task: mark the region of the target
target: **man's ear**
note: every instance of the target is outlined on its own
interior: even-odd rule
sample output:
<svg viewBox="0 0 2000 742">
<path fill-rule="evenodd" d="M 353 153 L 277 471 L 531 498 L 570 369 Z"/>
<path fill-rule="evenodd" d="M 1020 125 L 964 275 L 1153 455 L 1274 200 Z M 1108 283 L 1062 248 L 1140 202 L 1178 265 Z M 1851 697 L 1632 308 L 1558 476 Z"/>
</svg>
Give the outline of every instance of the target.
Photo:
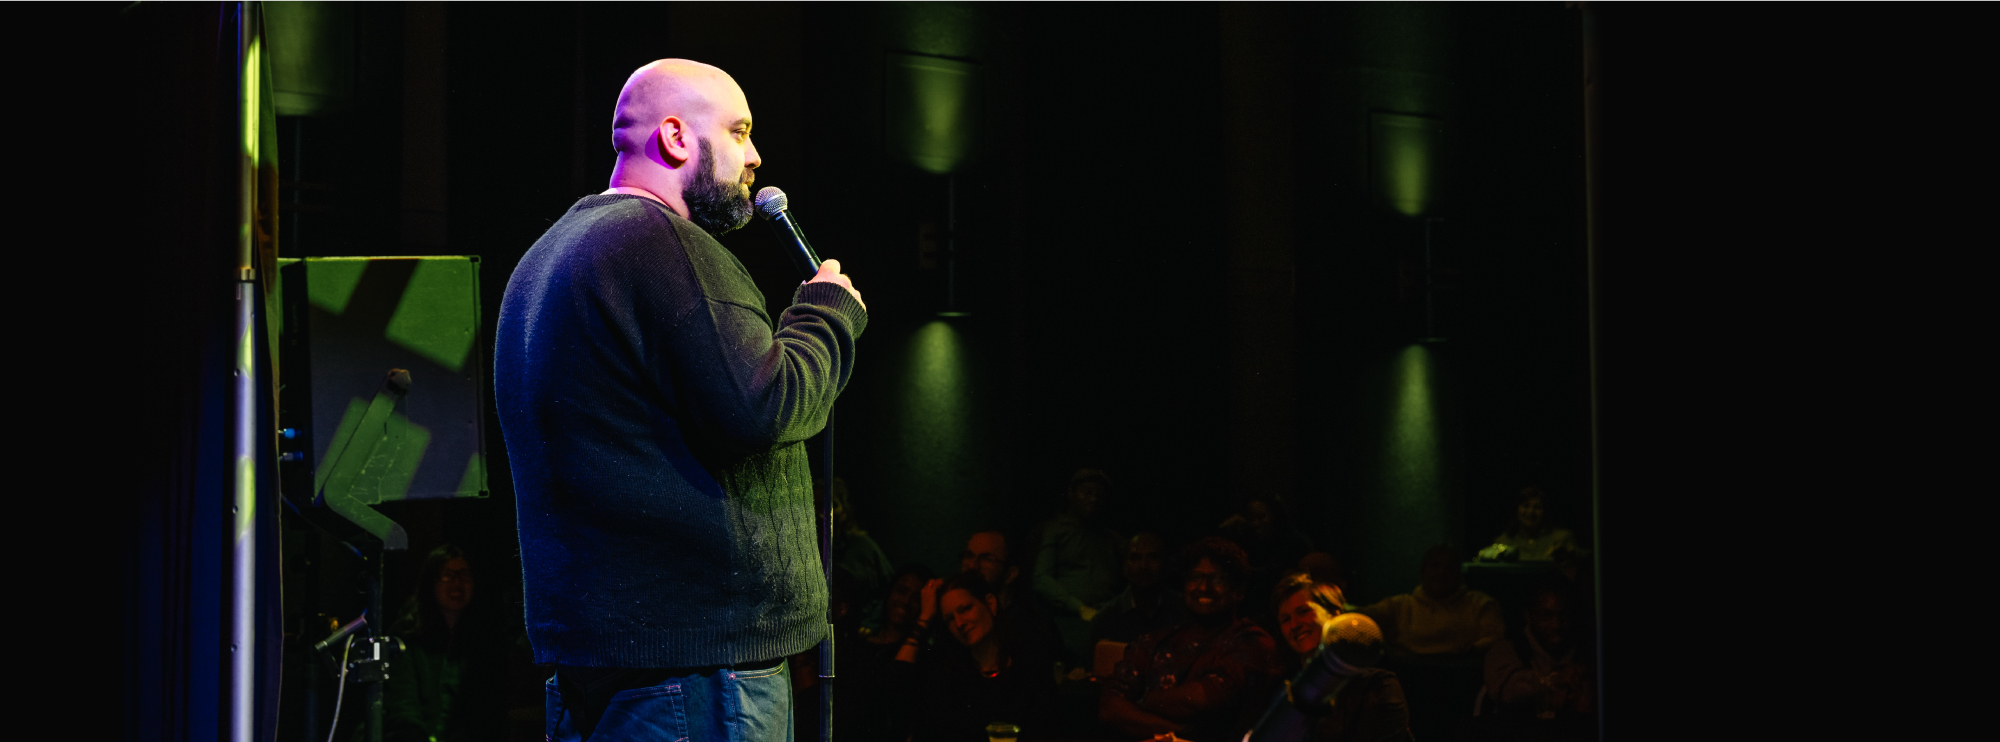
<svg viewBox="0 0 2000 742">
<path fill-rule="evenodd" d="M 997 614 L 998 610 L 997 605 L 997 596 L 990 594 L 984 597 L 985 603 L 989 609 L 989 613 Z"/>
<path fill-rule="evenodd" d="M 1019 567 L 1010 567 L 1007 572 L 1004 579 L 1004 584 L 1010 585 L 1018 576 L 1020 571 Z"/>
<path fill-rule="evenodd" d="M 693 159 L 694 151 L 693 135 L 685 121 L 675 116 L 668 116 L 662 120 L 656 131 L 655 137 L 656 147 L 663 162 L 670 167 L 677 168 Z"/>
</svg>

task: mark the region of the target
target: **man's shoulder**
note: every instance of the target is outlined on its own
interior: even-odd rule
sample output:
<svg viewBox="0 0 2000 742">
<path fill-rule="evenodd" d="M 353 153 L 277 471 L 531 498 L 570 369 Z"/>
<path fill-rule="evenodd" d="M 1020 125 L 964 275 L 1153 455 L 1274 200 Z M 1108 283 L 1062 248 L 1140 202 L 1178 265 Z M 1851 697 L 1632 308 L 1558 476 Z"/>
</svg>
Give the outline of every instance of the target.
<svg viewBox="0 0 2000 742">
<path fill-rule="evenodd" d="M 687 241 L 684 234 L 673 222 L 678 217 L 649 199 L 621 194 L 598 194 L 581 198 L 539 238 L 530 252 L 530 258 L 566 263 L 578 260 L 592 261 L 647 255 L 669 256 Z"/>
</svg>

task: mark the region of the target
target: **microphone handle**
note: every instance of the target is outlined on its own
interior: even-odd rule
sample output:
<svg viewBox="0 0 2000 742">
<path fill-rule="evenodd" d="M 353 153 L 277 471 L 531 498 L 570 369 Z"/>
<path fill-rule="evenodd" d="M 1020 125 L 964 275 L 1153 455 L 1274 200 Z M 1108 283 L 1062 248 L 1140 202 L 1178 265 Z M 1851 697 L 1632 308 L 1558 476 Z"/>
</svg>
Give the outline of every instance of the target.
<svg viewBox="0 0 2000 742">
<path fill-rule="evenodd" d="M 821 262 L 805 237 L 795 217 L 788 209 L 780 212 L 768 221 L 796 267 L 803 276 L 809 277 L 817 273 Z"/>
</svg>

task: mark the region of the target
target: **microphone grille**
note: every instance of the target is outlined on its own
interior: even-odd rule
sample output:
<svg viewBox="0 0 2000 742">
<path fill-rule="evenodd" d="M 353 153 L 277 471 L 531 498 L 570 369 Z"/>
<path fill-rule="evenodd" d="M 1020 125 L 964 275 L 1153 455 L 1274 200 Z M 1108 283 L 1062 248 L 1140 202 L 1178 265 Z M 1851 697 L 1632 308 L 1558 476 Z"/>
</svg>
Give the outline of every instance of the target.
<svg viewBox="0 0 2000 742">
<path fill-rule="evenodd" d="M 775 187 L 765 187 L 758 191 L 755 197 L 755 205 L 764 218 L 770 219 L 787 210 L 788 206 L 787 198 L 783 191 Z"/>
</svg>

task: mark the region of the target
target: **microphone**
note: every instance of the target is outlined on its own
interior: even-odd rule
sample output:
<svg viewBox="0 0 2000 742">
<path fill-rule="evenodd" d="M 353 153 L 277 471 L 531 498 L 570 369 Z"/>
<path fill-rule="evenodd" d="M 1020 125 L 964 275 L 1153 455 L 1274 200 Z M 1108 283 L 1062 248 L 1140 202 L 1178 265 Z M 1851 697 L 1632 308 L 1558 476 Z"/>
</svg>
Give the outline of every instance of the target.
<svg viewBox="0 0 2000 742">
<path fill-rule="evenodd" d="M 1359 613 L 1342 613 L 1324 626 L 1321 646 L 1308 657 L 1304 668 L 1279 690 L 1254 728 L 1242 738 L 1243 742 L 1297 742 L 1306 738 L 1314 717 L 1324 712 L 1318 707 L 1340 691 L 1349 680 L 1359 676 L 1378 663 L 1383 655 L 1383 637 L 1379 627 L 1371 618 Z"/>
<path fill-rule="evenodd" d="M 763 219 L 769 223 L 794 264 L 802 275 L 809 277 L 817 273 L 821 262 L 805 237 L 795 217 L 788 209 L 788 200 L 783 191 L 775 187 L 765 187 L 756 194 L 755 205 Z"/>
</svg>

